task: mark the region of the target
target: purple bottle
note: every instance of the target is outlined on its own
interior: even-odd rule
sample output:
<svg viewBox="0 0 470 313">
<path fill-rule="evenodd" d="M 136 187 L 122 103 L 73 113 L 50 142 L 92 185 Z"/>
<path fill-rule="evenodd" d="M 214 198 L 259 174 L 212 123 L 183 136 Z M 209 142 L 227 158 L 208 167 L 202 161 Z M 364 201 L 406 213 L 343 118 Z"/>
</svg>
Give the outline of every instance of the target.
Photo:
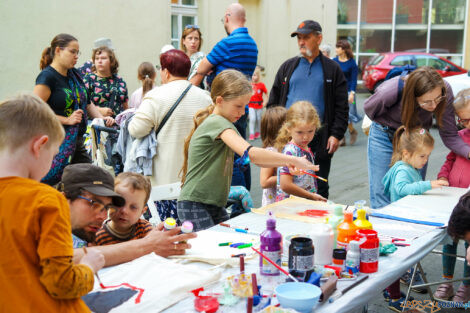
<svg viewBox="0 0 470 313">
<path fill-rule="evenodd" d="M 276 220 L 272 216 L 272 212 L 269 212 L 269 217 L 266 223 L 267 225 L 267 229 L 261 233 L 260 238 L 261 244 L 260 249 L 263 254 L 280 266 L 281 266 L 282 239 L 282 235 L 276 229 Z M 260 274 L 270 276 L 276 276 L 280 274 L 279 270 L 260 256 L 260 262 L 259 260 L 260 270 Z"/>
</svg>

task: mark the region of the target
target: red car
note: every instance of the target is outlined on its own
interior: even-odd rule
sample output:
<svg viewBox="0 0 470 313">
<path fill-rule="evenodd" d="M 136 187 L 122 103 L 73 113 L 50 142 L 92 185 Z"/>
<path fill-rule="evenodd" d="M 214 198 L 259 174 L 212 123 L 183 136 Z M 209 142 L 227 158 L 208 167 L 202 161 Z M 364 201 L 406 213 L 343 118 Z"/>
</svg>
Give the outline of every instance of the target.
<svg viewBox="0 0 470 313">
<path fill-rule="evenodd" d="M 393 68 L 398 66 L 413 65 L 418 67 L 423 66 L 430 66 L 434 68 L 444 77 L 465 73 L 468 71 L 441 57 L 429 53 L 409 52 L 392 52 L 387 53 L 382 53 L 372 58 L 365 67 L 364 69 L 362 78 L 365 86 L 372 94 L 376 89 L 384 80 L 388 72 Z"/>
</svg>

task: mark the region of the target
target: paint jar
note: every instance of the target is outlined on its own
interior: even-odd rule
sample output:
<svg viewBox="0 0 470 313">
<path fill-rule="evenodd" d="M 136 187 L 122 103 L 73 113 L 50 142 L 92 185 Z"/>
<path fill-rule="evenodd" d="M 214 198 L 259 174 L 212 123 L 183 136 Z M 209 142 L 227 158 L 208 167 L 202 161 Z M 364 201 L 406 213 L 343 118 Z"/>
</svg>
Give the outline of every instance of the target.
<svg viewBox="0 0 470 313">
<path fill-rule="evenodd" d="M 366 213 L 365 209 L 360 209 L 358 210 L 357 211 L 357 218 L 354 222 L 358 229 L 372 229 L 372 223 L 369 222 L 366 218 Z"/>
<path fill-rule="evenodd" d="M 349 242 L 349 249 L 346 255 L 345 268 L 348 273 L 352 275 L 358 273 L 360 268 L 360 242 L 354 240 Z"/>
<path fill-rule="evenodd" d="M 357 228 L 355 224 L 353 222 L 353 212 L 344 212 L 344 221 L 340 224 L 338 225 L 337 248 L 343 248 L 347 250 L 348 248 L 349 243 L 351 240 L 355 240 L 357 236 L 356 232 Z"/>
<path fill-rule="evenodd" d="M 272 212 L 268 212 L 270 217 L 266 222 L 267 229 L 261 233 L 260 238 L 261 245 L 260 248 L 261 253 L 265 255 L 270 259 L 280 266 L 281 266 L 282 240 L 282 235 L 276 229 L 276 220 L 272 217 Z M 260 272 L 261 275 L 274 276 L 280 275 L 280 270 L 260 256 L 259 262 Z"/>
<path fill-rule="evenodd" d="M 333 214 L 329 217 L 328 218 L 327 223 L 332 227 L 334 235 L 334 244 L 333 248 L 337 248 L 337 237 L 338 233 L 337 229 L 339 224 L 343 222 L 344 218 L 343 213 L 343 207 L 340 205 L 336 205 L 333 210 Z"/>
<path fill-rule="evenodd" d="M 379 241 L 378 236 L 376 231 L 368 229 L 364 229 L 360 230 L 356 230 L 359 237 L 360 247 L 360 272 L 365 273 L 373 273 L 378 271 L 379 247 Z"/>
<path fill-rule="evenodd" d="M 333 252 L 332 264 L 339 266 L 344 270 L 345 263 L 347 251 L 344 249 L 334 249 Z"/>
<path fill-rule="evenodd" d="M 332 260 L 332 254 L 334 242 L 334 234 L 331 226 L 327 224 L 314 224 L 311 230 L 308 235 L 312 240 L 315 251 L 314 256 L 314 264 L 323 266 L 324 265 L 331 264 Z"/>
<path fill-rule="evenodd" d="M 194 227 L 191 221 L 186 221 L 182 223 L 181 228 L 181 234 L 187 234 L 192 232 Z M 181 241 L 178 243 L 187 243 L 187 241 L 185 240 Z"/>
<path fill-rule="evenodd" d="M 292 239 L 289 249 L 289 254 L 288 263 L 289 273 L 293 276 L 303 281 L 307 281 L 314 270 L 314 247 L 311 239 L 306 237 L 297 237 Z"/>
<path fill-rule="evenodd" d="M 163 231 L 167 231 L 175 228 L 176 226 L 176 220 L 174 218 L 168 217 L 170 218 L 165 219 L 164 223 L 163 227 L 164 225 Z"/>
</svg>

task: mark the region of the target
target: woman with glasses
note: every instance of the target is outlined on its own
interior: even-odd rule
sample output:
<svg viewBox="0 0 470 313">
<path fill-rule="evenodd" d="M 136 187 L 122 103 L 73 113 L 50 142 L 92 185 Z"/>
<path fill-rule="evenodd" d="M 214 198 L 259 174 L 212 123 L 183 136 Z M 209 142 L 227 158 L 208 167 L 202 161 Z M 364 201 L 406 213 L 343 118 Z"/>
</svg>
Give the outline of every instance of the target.
<svg viewBox="0 0 470 313">
<path fill-rule="evenodd" d="M 442 78 L 436 70 L 430 67 L 420 67 L 404 78 L 400 76 L 386 81 L 377 90 L 364 104 L 364 111 L 372 121 L 368 141 L 368 158 L 370 201 L 371 207 L 375 209 L 387 206 L 391 202 L 384 194 L 382 179 L 389 168 L 393 149 L 392 140 L 395 130 L 403 124 L 406 129 L 421 128 L 430 129 L 433 123 L 433 116 L 436 120 L 442 142 L 452 151 L 466 158 L 470 158 L 470 146 L 462 140 L 458 134 L 453 105 L 454 98 L 451 87 Z M 420 171 L 424 181 L 427 166 Z"/>
<path fill-rule="evenodd" d="M 37 78 L 33 92 L 49 104 L 64 127 L 66 133 L 64 141 L 61 145 L 58 153 L 54 158 L 50 171 L 41 181 L 53 186 L 60 181 L 65 165 L 76 163 L 91 163 L 90 157 L 85 150 L 83 136 L 86 130 L 86 124 L 87 116 L 105 119 L 107 125 L 112 125 L 115 121 L 110 117 L 104 117 L 88 97 L 86 89 L 79 72 L 74 68 L 80 55 L 79 44 L 76 38 L 68 34 L 59 34 L 53 38 L 49 47 L 44 49 L 40 62 L 41 71 Z"/>
<path fill-rule="evenodd" d="M 120 113 L 127 108 L 128 100 L 128 92 L 126 83 L 118 74 L 119 63 L 112 49 L 105 46 L 103 46 L 93 50 L 92 57 L 93 64 L 91 73 L 86 74 L 83 79 L 88 90 L 91 102 L 95 104 L 104 116 L 116 117 Z"/>
<path fill-rule="evenodd" d="M 202 35 L 198 25 L 186 25 L 181 38 L 180 43 L 180 49 L 190 58 L 191 64 L 190 72 L 188 76 L 188 80 L 192 78 L 196 74 L 198 66 L 202 60 L 206 55 L 202 52 L 200 50 L 202 43 Z"/>
</svg>

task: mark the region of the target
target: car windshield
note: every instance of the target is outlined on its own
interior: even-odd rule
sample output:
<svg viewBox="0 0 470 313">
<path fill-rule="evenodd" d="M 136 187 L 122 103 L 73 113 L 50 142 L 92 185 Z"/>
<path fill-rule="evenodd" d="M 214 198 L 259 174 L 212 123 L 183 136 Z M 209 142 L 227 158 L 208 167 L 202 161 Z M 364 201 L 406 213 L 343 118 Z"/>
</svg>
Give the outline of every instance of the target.
<svg viewBox="0 0 470 313">
<path fill-rule="evenodd" d="M 376 55 L 378 56 L 374 56 L 369 62 L 368 65 L 376 65 L 382 61 L 384 57 L 383 55 Z"/>
</svg>

